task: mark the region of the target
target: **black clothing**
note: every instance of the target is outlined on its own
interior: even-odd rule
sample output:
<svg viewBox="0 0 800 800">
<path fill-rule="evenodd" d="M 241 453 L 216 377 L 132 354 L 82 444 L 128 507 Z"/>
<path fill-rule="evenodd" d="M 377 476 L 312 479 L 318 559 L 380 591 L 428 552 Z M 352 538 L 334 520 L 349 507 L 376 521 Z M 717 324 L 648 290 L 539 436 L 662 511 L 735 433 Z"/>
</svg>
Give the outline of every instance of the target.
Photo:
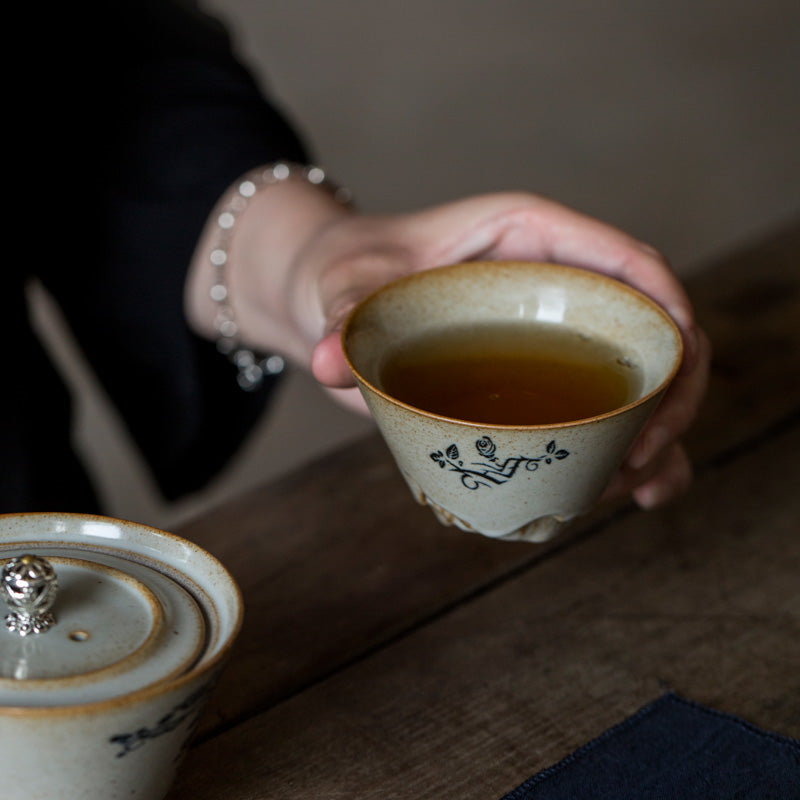
<svg viewBox="0 0 800 800">
<path fill-rule="evenodd" d="M 165 0 L 125 0 L 58 9 L 38 42 L 54 86 L 44 102 L 40 92 L 26 101 L 22 116 L 32 131 L 47 131 L 58 160 L 45 164 L 48 214 L 34 218 L 22 258 L 6 263 L 10 307 L 2 316 L 4 406 L 11 402 L 0 423 L 0 511 L 99 511 L 87 479 L 69 445 L 70 398 L 28 324 L 23 288 L 31 278 L 38 278 L 59 303 L 79 343 L 133 435 L 166 497 L 172 498 L 200 487 L 226 462 L 261 411 L 273 383 L 250 395 L 237 387 L 234 367 L 210 344 L 189 332 L 183 316 L 183 287 L 186 270 L 204 222 L 217 199 L 237 176 L 255 165 L 279 159 L 308 160 L 303 145 L 232 54 L 227 34 L 217 23 L 190 7 Z"/>
</svg>

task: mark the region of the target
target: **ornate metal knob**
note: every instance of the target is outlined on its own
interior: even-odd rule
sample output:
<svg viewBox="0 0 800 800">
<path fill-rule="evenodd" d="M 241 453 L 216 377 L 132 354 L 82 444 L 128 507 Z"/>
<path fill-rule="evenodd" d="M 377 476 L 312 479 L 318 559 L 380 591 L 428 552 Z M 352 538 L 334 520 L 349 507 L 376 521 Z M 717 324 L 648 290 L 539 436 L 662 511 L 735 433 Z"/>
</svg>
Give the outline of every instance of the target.
<svg viewBox="0 0 800 800">
<path fill-rule="evenodd" d="M 53 603 L 57 588 L 57 576 L 51 564 L 44 558 L 26 554 L 8 561 L 2 571 L 2 589 L 5 600 L 12 612 L 5 616 L 6 628 L 22 636 L 47 631 L 55 622 L 54 616 L 49 610 Z"/>
</svg>

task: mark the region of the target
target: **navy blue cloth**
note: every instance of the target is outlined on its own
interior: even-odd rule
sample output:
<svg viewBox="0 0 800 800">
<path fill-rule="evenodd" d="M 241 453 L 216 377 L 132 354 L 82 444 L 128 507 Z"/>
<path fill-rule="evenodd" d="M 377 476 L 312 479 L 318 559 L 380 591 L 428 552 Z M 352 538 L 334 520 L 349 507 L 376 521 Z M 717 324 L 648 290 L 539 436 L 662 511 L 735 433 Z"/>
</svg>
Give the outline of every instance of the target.
<svg viewBox="0 0 800 800">
<path fill-rule="evenodd" d="M 763 731 L 736 717 L 721 713 L 668 693 L 553 766 L 533 776 L 503 798 L 507 800 L 694 800 L 800 800 L 800 741 Z"/>
</svg>

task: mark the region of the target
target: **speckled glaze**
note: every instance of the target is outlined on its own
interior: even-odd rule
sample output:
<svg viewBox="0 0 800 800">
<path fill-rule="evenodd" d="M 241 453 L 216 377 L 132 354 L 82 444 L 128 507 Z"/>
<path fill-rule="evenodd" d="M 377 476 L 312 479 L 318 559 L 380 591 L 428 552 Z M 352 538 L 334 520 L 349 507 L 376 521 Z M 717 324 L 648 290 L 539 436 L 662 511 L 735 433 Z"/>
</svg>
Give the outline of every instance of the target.
<svg viewBox="0 0 800 800">
<path fill-rule="evenodd" d="M 619 282 L 593 272 L 559 265 L 522 262 L 471 262 L 418 273 L 385 286 L 361 302 L 350 315 L 341 333 L 345 356 L 368 405 L 416 501 L 429 506 L 443 523 L 497 538 L 538 541 L 550 538 L 563 523 L 592 509 L 680 366 L 682 351 L 680 332 L 666 313 L 644 295 Z M 535 426 L 511 426 L 468 423 L 415 409 L 387 395 L 380 386 L 380 372 L 384 357 L 399 341 L 448 326 L 513 320 L 569 326 L 587 337 L 598 337 L 614 343 L 638 375 L 641 390 L 632 402 L 612 412 L 576 422 Z"/>
<path fill-rule="evenodd" d="M 102 517 L 71 514 L 0 515 L 0 563 L 29 552 L 48 559 L 58 574 L 59 589 L 53 607 L 55 625 L 46 632 L 21 638 L 4 628 L 0 630 L 0 773 L 6 786 L 19 785 L 24 800 L 115 800 L 119 798 L 159 800 L 166 795 L 198 717 L 240 629 L 242 614 L 241 593 L 220 562 L 192 543 L 147 526 Z"/>
</svg>

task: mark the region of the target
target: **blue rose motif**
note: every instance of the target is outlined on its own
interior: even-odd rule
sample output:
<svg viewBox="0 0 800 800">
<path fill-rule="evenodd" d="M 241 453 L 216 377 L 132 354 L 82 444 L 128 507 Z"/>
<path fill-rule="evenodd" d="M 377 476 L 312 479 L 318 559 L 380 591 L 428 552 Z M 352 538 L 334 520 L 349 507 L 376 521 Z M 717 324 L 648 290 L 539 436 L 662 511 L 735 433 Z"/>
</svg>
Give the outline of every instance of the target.
<svg viewBox="0 0 800 800">
<path fill-rule="evenodd" d="M 490 437 L 486 436 L 476 441 L 476 448 L 479 454 L 485 458 L 492 458 L 496 451 L 496 446 Z"/>
</svg>

